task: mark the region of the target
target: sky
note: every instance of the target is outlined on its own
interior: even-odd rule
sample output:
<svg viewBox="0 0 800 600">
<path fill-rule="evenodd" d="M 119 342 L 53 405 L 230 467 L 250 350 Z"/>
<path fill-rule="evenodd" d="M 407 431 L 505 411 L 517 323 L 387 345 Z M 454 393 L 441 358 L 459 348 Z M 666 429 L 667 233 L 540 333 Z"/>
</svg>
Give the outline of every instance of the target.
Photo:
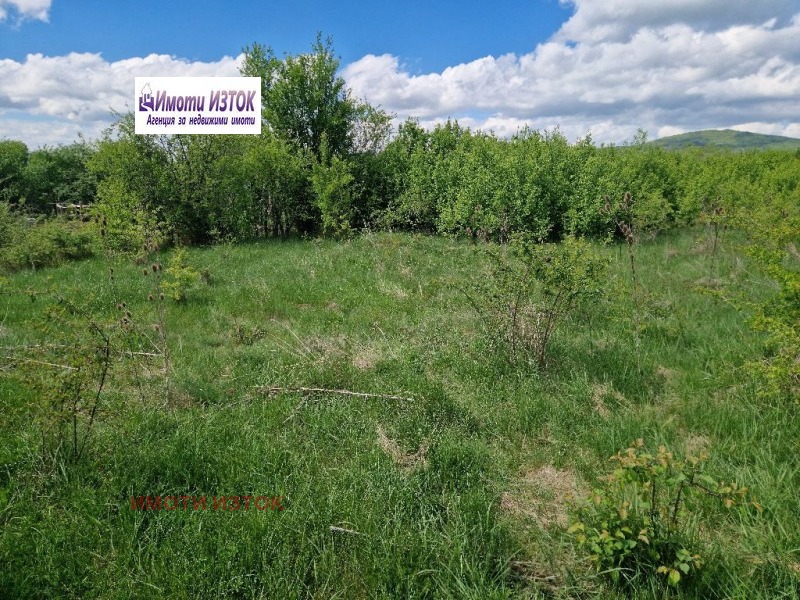
<svg viewBox="0 0 800 600">
<path fill-rule="evenodd" d="M 590 134 L 596 143 L 620 143 L 631 139 L 640 127 L 653 139 L 699 129 L 732 129 L 800 137 L 800 0 L 618 0 L 408 1 L 361 0 L 345 3 L 297 0 L 293 2 L 242 0 L 234 4 L 208 1 L 0 0 L 0 139 L 21 139 L 31 148 L 72 143 L 79 135 L 96 140 L 114 119 L 113 111 L 124 112 L 132 108 L 135 76 L 237 76 L 244 46 L 256 42 L 271 46 L 277 54 L 307 52 L 319 31 L 332 37 L 343 75 L 354 94 L 394 114 L 396 124 L 411 116 L 428 128 L 452 118 L 470 127 L 509 137 L 523 126 L 550 131 L 557 128 L 573 142 Z"/>
</svg>

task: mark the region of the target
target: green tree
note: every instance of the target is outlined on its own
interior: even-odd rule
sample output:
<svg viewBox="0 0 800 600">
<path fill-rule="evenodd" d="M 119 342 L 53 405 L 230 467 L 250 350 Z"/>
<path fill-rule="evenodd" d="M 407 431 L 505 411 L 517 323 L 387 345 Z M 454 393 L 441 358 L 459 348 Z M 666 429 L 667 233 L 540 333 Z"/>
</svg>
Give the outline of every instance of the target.
<svg viewBox="0 0 800 600">
<path fill-rule="evenodd" d="M 4 201 L 16 203 L 20 201 L 24 191 L 24 171 L 28 161 L 28 148 L 23 142 L 15 140 L 1 140 L 0 145 L 0 201 Z"/>
<path fill-rule="evenodd" d="M 317 205 L 320 211 L 322 218 L 323 233 L 339 236 L 347 235 L 351 228 L 351 222 L 353 214 L 352 195 L 352 186 L 353 178 L 346 161 L 330 154 L 328 150 L 326 136 L 323 134 L 321 149 L 321 160 L 314 164 L 311 179 Z"/>
<path fill-rule="evenodd" d="M 94 147 L 88 143 L 81 141 L 69 145 L 52 148 L 45 147 L 30 153 L 24 173 L 26 204 L 39 212 L 53 212 L 55 203 L 72 204 L 88 204 L 93 202 L 96 194 L 97 178 L 88 168 L 88 163 L 95 151 Z"/>
<path fill-rule="evenodd" d="M 351 96 L 344 80 L 337 75 L 340 62 L 333 52 L 331 37 L 324 41 L 319 33 L 310 53 L 294 56 L 288 55 L 282 60 L 278 59 L 270 48 L 256 43 L 244 49 L 245 57 L 241 70 L 242 76 L 256 76 L 262 78 L 262 96 L 263 118 L 271 131 L 300 150 L 311 152 L 316 158 L 320 160 L 323 134 L 327 137 L 328 149 L 333 156 L 344 156 L 353 149 L 353 125 L 360 115 L 359 105 Z"/>
</svg>

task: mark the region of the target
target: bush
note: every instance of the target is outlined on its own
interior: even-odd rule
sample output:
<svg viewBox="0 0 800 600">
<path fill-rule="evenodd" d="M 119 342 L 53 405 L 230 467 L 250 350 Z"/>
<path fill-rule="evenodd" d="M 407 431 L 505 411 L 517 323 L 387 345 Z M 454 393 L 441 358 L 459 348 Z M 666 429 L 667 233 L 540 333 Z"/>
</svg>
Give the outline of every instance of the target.
<svg viewBox="0 0 800 600">
<path fill-rule="evenodd" d="M 767 355 L 762 359 L 747 366 L 761 380 L 760 394 L 766 398 L 783 401 L 800 402 L 800 250 L 800 186 L 795 193 L 778 199 L 764 201 L 757 209 L 747 211 L 740 219 L 750 223 L 748 253 L 777 286 L 778 294 L 755 306 L 755 315 L 751 324 L 753 328 L 767 335 Z"/>
<path fill-rule="evenodd" d="M 482 319 L 494 342 L 502 344 L 509 350 L 511 361 L 526 353 L 533 356 L 540 367 L 544 365 L 548 346 L 555 328 L 582 303 L 602 295 L 606 263 L 586 241 L 569 236 L 557 244 L 536 243 L 527 236 L 514 236 L 505 253 L 491 254 L 494 265 L 489 277 L 477 283 L 475 296 L 467 294 Z"/>
<path fill-rule="evenodd" d="M 23 218 L 19 215 L 11 210 L 10 205 L 6 202 L 0 202 L 0 251 L 15 245 L 21 239 L 25 232 L 25 224 Z"/>
<path fill-rule="evenodd" d="M 9 238 L 13 241 L 4 247 L 0 256 L 0 267 L 11 272 L 29 267 L 34 269 L 58 265 L 68 260 L 87 258 L 95 254 L 98 243 L 96 232 L 91 224 L 60 219 L 53 219 L 30 227 L 20 224 L 9 224 L 6 216 L 6 228 L 10 227 L 12 234 Z M 4 219 L 0 210 L 0 228 L 4 227 L 3 223 Z"/>
<path fill-rule="evenodd" d="M 704 472 L 705 455 L 678 460 L 662 445 L 654 455 L 646 450 L 643 440 L 639 439 L 630 447 L 610 458 L 618 467 L 610 474 L 600 479 L 604 486 L 593 491 L 591 497 L 576 507 L 573 523 L 567 531 L 575 536 L 579 545 L 589 550 L 591 561 L 599 572 L 609 575 L 615 583 L 630 585 L 639 577 L 665 576 L 668 585 L 675 587 L 696 573 L 703 566 L 703 559 L 696 550 L 698 521 L 701 517 L 699 500 L 702 495 L 716 498 L 728 508 L 748 498 L 748 489 L 733 483 L 717 482 Z M 751 500 L 752 504 L 760 511 L 760 505 Z"/>
</svg>

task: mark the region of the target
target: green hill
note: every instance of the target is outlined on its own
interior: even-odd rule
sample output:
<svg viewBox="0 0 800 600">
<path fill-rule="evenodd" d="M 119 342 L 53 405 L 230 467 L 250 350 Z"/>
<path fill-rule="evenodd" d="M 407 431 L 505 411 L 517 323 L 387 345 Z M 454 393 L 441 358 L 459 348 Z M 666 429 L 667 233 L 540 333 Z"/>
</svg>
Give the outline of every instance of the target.
<svg viewBox="0 0 800 600">
<path fill-rule="evenodd" d="M 726 129 L 727 130 L 706 130 L 686 133 L 662 138 L 650 143 L 668 149 L 678 149 L 690 147 L 698 147 L 721 148 L 733 150 L 750 150 L 754 149 L 775 150 L 789 150 L 800 149 L 800 139 L 781 136 L 760 134 Z"/>
</svg>

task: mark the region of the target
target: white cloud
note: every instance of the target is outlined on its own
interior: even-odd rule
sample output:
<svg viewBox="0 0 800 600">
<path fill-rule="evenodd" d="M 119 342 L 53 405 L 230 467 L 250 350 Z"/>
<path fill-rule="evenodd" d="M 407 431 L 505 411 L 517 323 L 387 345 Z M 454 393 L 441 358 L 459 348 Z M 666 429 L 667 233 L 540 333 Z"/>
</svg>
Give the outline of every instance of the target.
<svg viewBox="0 0 800 600">
<path fill-rule="evenodd" d="M 736 25 L 766 24 L 774 26 L 791 18 L 798 9 L 796 0 L 560 0 L 561 5 L 574 6 L 575 13 L 555 36 L 559 40 L 570 40 L 582 42 L 617 41 L 625 40 L 641 28 L 659 28 L 677 24 L 685 24 L 702 31 L 720 31 Z"/>
<path fill-rule="evenodd" d="M 789 124 L 783 123 L 749 122 L 747 123 L 742 123 L 729 127 L 730 129 L 772 135 L 777 135 L 800 138 L 800 123 L 791 123 Z"/>
<path fill-rule="evenodd" d="M 800 137 L 800 5 L 794 0 L 560 0 L 576 9 L 573 15 L 552 38 L 524 55 L 486 56 L 433 73 L 411 74 L 396 55 L 368 55 L 344 67 L 342 74 L 357 95 L 398 115 L 397 122 L 413 116 L 429 127 L 453 117 L 465 125 L 508 136 L 524 125 L 539 129 L 559 128 L 571 140 L 591 133 L 597 142 L 619 142 L 632 137 L 640 126 L 656 137 L 699 129 L 753 126 L 753 130 Z M 21 138 L 29 144 L 71 142 L 79 130 L 92 138 L 110 122 L 109 108 L 124 112 L 133 100 L 133 78 L 138 75 L 236 75 L 242 57 L 225 57 L 215 62 L 192 62 L 158 54 L 108 63 L 100 54 L 72 54 L 56 57 L 30 55 L 22 62 L 0 59 L 0 136 Z M 30 10 L 45 0 L 14 1 Z M 1 11 L 10 0 L 0 0 Z"/>
<path fill-rule="evenodd" d="M 732 13 L 710 22 L 723 1 L 667 0 L 649 4 L 637 0 L 577 0 L 577 12 L 552 39 L 523 56 L 485 57 L 435 73 L 413 75 L 403 68 L 398 57 L 369 55 L 345 67 L 343 74 L 354 91 L 402 117 L 417 117 L 424 123 L 436 123 L 450 117 L 502 134 L 524 123 L 534 127 L 551 129 L 558 126 L 571 137 L 581 137 L 590 129 L 596 141 L 620 141 L 630 138 L 639 126 L 660 136 L 675 131 L 732 126 L 744 122 L 777 122 L 781 131 L 794 131 L 800 116 L 800 16 L 792 16 L 787 8 L 798 5 L 778 0 L 761 2 L 725 0 Z M 618 35 L 608 28 L 623 28 L 627 35 Z M 581 35 L 576 43 L 570 42 L 574 35 Z M 698 26 L 708 21 L 707 30 Z M 475 114 L 489 115 L 476 120 Z"/>
<path fill-rule="evenodd" d="M 15 13 L 22 19 L 35 19 L 47 21 L 49 17 L 49 11 L 52 1 L 50 0 L 0 0 L 0 21 L 7 19 L 9 15 Z M 11 13 L 8 8 L 12 9 Z"/>
<path fill-rule="evenodd" d="M 0 138 L 21 139 L 31 147 L 46 143 L 50 145 L 73 142 L 78 132 L 82 132 L 88 137 L 96 137 L 111 122 L 111 111 L 124 112 L 132 106 L 134 94 L 134 77 L 139 76 L 237 76 L 241 58 L 225 57 L 215 62 L 191 62 L 164 55 L 152 54 L 146 57 L 107 62 L 100 54 L 72 53 L 66 56 L 46 57 L 40 54 L 27 55 L 26 61 L 0 60 L 0 134 Z"/>
</svg>

